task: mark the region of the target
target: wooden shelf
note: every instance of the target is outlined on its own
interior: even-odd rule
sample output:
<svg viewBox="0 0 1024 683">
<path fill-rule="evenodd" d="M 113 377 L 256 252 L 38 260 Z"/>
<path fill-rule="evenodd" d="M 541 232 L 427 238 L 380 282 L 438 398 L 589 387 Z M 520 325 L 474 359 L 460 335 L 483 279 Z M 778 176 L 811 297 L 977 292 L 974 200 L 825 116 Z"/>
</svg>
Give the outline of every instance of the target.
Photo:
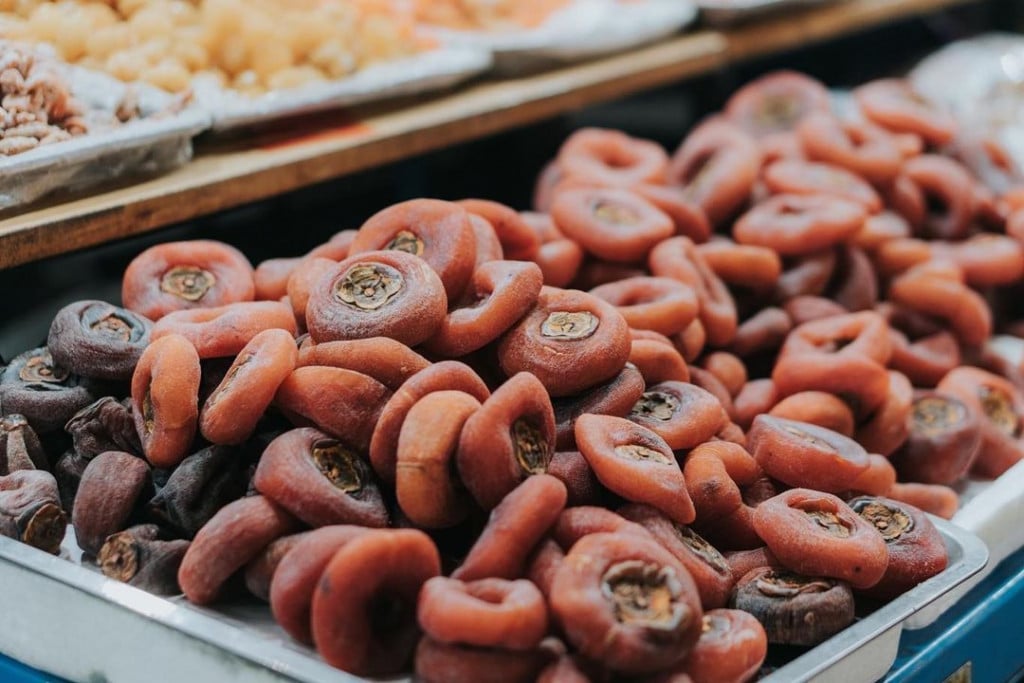
<svg viewBox="0 0 1024 683">
<path fill-rule="evenodd" d="M 700 30 L 636 50 L 519 78 L 482 81 L 448 94 L 338 112 L 292 123 L 269 135 L 265 133 L 234 140 L 198 140 L 195 160 L 180 169 L 156 178 L 109 188 L 87 197 L 35 207 L 25 213 L 0 220 L 0 269 L 144 232 L 316 183 L 530 123 L 597 102 L 610 100 L 714 70 L 732 62 L 810 44 L 896 20 L 966 3 L 972 0 L 847 0 L 774 17 L 726 31 Z"/>
</svg>

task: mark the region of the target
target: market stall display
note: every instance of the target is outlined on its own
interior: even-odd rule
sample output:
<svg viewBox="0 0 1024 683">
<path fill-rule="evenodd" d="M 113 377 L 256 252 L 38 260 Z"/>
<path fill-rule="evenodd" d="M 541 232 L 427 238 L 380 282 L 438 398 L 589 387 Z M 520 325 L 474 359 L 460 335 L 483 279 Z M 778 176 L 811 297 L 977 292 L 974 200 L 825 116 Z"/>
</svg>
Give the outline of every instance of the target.
<svg viewBox="0 0 1024 683">
<path fill-rule="evenodd" d="M 587 128 L 570 136 L 538 181 L 534 210 L 520 213 L 495 202 L 418 199 L 390 207 L 301 258 L 273 259 L 253 268 L 235 248 L 212 242 L 166 243 L 141 252 L 124 273 L 121 308 L 98 302 L 76 303 L 57 315 L 47 345 L 14 358 L 0 382 L 0 404 L 22 437 L 10 445 L 4 488 L 19 492 L 8 535 L 52 553 L 64 534 L 68 507 L 78 546 L 108 575 L 217 609 L 243 575 L 248 592 L 268 603 L 281 628 L 334 666 L 365 677 L 415 672 L 423 680 L 478 680 L 492 670 L 525 682 L 548 668 L 631 674 L 703 672 L 702 647 L 748 663 L 734 678 L 746 680 L 779 645 L 827 646 L 851 627 L 856 609 L 895 637 L 931 585 L 930 603 L 980 569 L 985 555 L 924 514 L 953 517 L 959 504 L 954 485 L 967 474 L 996 478 L 1023 458 L 1024 401 L 1010 363 L 971 367 L 995 330 L 1016 324 L 1014 309 L 998 305 L 1024 274 L 1024 244 L 1002 233 L 1015 210 L 953 160 L 925 148 L 954 138 L 957 125 L 899 81 L 874 81 L 854 91 L 855 109 L 836 113 L 826 88 L 804 75 L 780 71 L 746 85 L 670 155 L 656 144 L 613 131 Z M 63 456 L 42 446 L 63 428 L 75 443 Z M 751 634 L 721 646 L 718 628 Z M 131 379 L 130 392 L 103 382 Z M 51 459 L 55 477 L 33 467 Z"/>
</svg>

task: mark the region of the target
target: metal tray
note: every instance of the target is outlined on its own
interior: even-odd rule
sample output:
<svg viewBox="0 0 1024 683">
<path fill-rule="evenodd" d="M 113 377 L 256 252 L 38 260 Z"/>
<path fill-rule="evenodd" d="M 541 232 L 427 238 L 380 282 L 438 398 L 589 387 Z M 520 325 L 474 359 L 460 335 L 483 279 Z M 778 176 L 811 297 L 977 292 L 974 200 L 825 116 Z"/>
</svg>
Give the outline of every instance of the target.
<svg viewBox="0 0 1024 683">
<path fill-rule="evenodd" d="M 771 13 L 788 9 L 793 9 L 833 2 L 837 0 L 696 0 L 704 21 L 715 26 L 728 26 L 739 23 Z"/>
<path fill-rule="evenodd" d="M 0 632 L 0 651 L 23 663 L 76 682 L 105 681 L 111 683 L 152 679 L 155 671 L 159 680 L 186 680 L 190 683 L 241 681 L 258 683 L 286 681 L 319 682 L 352 682 L 361 680 L 325 665 L 313 651 L 292 641 L 273 621 L 266 606 L 253 601 L 220 606 L 215 610 L 193 606 L 180 597 L 165 599 L 103 577 L 98 571 L 77 564 L 79 555 L 70 530 L 60 558 L 0 536 L 0 613 L 4 627 Z M 945 539 L 950 558 L 947 570 L 863 618 L 828 641 L 795 657 L 764 680 L 776 683 L 803 681 L 866 681 L 879 679 L 894 662 L 903 621 L 928 605 L 944 600 L 953 590 L 985 566 L 988 555 L 985 545 L 972 534 L 941 520 L 933 520 Z"/>
</svg>

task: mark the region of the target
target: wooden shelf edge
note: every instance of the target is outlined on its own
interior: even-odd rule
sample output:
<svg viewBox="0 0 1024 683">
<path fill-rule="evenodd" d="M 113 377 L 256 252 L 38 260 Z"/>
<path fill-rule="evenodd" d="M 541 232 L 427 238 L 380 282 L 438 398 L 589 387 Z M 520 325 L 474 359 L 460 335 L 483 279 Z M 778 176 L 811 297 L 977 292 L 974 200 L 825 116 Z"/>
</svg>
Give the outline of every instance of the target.
<svg viewBox="0 0 1024 683">
<path fill-rule="evenodd" d="M 324 124 L 312 132 L 300 133 L 284 141 L 250 140 L 253 149 L 231 149 L 237 142 L 202 144 L 194 161 L 166 175 L 0 220 L 0 269 L 138 234 L 303 187 L 548 118 L 590 104 L 610 100 L 711 71 L 726 64 L 833 38 L 872 26 L 975 1 L 971 0 L 843 0 L 724 31 L 700 30 L 636 50 L 519 78 L 477 83 L 448 94 L 413 102 L 391 103 L 318 117 Z"/>
</svg>

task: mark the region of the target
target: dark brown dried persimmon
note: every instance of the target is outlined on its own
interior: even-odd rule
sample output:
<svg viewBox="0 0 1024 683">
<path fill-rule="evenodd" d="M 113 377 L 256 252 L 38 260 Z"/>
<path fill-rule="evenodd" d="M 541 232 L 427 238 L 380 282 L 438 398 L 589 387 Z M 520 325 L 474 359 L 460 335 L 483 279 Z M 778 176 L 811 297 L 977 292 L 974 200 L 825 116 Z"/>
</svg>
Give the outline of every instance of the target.
<svg viewBox="0 0 1024 683">
<path fill-rule="evenodd" d="M 632 535 L 601 533 L 584 537 L 572 547 L 556 574 L 550 597 L 551 608 L 565 631 L 567 638 L 583 655 L 596 660 L 615 671 L 628 674 L 649 673 L 672 666 L 684 658 L 699 638 L 703 615 L 696 586 L 685 567 L 653 539 Z"/>
<path fill-rule="evenodd" d="M 925 100 L 916 92 L 908 81 L 897 79 L 882 79 L 870 82 L 855 89 L 853 93 L 858 105 L 868 119 L 889 130 L 901 133 L 913 133 L 922 137 L 929 143 L 935 145 L 942 145 L 950 142 L 958 129 L 952 116 Z"/>
<path fill-rule="evenodd" d="M 948 563 L 948 554 L 943 537 L 924 513 L 911 505 L 882 497 L 860 497 L 849 501 L 850 507 L 877 530 L 886 543 L 889 559 L 886 571 L 881 581 L 864 593 L 870 597 L 881 600 L 889 600 L 906 592 L 920 583 L 943 571 Z"/>
<path fill-rule="evenodd" d="M 268 445 L 261 456 L 252 481 L 253 488 L 304 522 L 314 527 L 338 524 L 356 524 L 369 527 L 383 527 L 388 525 L 388 517 L 381 493 L 371 469 L 362 455 L 332 436 L 311 428 L 299 428 L 281 434 Z"/>
<path fill-rule="evenodd" d="M 843 121 L 826 112 L 815 112 L 804 118 L 796 128 L 801 145 L 808 158 L 844 168 L 872 183 L 882 183 L 892 180 L 898 173 L 904 158 L 892 136 L 874 126 L 854 121 Z"/>
<path fill-rule="evenodd" d="M 274 301 L 234 303 L 219 307 L 178 311 L 167 314 L 154 324 L 151 335 L 154 341 L 173 334 L 182 336 L 192 344 L 201 359 L 235 356 L 258 334 L 266 330 L 277 329 L 283 330 L 294 336 L 297 331 L 296 322 L 291 309 L 288 305 Z"/>
<path fill-rule="evenodd" d="M 423 397 L 433 392 L 450 390 L 464 392 L 483 403 L 491 394 L 484 382 L 468 365 L 455 361 L 443 361 L 429 366 L 408 378 L 385 403 L 374 426 L 369 448 L 370 462 L 381 481 L 389 485 L 394 485 L 398 445 L 401 427 L 409 410 Z"/>
<path fill-rule="evenodd" d="M 991 335 L 993 323 L 991 311 L 983 298 L 964 284 L 962 271 L 956 266 L 943 270 L 935 269 L 927 263 L 911 269 L 893 281 L 889 289 L 889 296 L 892 301 L 920 313 L 943 320 L 962 343 L 968 346 L 980 346 Z"/>
<path fill-rule="evenodd" d="M 828 287 L 827 292 L 840 306 L 849 311 L 860 311 L 871 310 L 879 300 L 878 278 L 872 260 L 864 250 L 851 245 L 843 245 L 837 249 L 837 266 Z"/>
<path fill-rule="evenodd" d="M 96 393 L 101 388 L 87 379 L 78 376 L 56 363 L 46 346 L 24 352 L 13 358 L 0 374 L 0 413 L 7 416 L 22 415 L 37 433 L 58 431 L 81 410 L 85 409 L 97 399 Z"/>
<path fill-rule="evenodd" d="M 684 358 L 667 337 L 663 341 L 655 338 L 647 338 L 638 336 L 636 330 L 631 330 L 632 340 L 630 354 L 628 362 L 637 368 L 646 384 L 651 385 L 667 381 L 688 382 L 690 378 L 689 370 Z"/>
<path fill-rule="evenodd" d="M 198 395 L 201 378 L 200 359 L 191 343 L 183 337 L 173 334 L 152 342 L 142 354 L 133 376 L 131 389 L 134 420 L 146 457 L 154 467 L 170 468 L 179 463 L 189 451 L 197 429 L 199 413 Z"/>
<path fill-rule="evenodd" d="M 749 448 L 755 459 L 768 475 L 790 486 L 813 488 L 823 491 L 836 492 L 848 490 L 851 483 L 868 468 L 869 462 L 866 452 L 858 443 L 836 432 L 815 425 L 764 415 L 757 417 L 748 433 Z"/>
<path fill-rule="evenodd" d="M 533 475 L 544 473 L 555 450 L 555 430 L 554 415 L 550 400 L 542 384 L 530 373 L 520 372 L 507 381 L 485 400 L 480 409 L 467 419 L 462 429 L 456 459 L 459 475 L 463 483 L 478 504 L 486 510 L 493 508 L 525 479 Z"/>
<path fill-rule="evenodd" d="M 769 165 L 763 172 L 763 178 L 770 191 L 777 194 L 815 195 L 820 194 L 837 196 L 860 204 L 870 213 L 875 213 L 882 209 L 882 201 L 878 194 L 870 184 L 859 176 L 843 168 L 824 163 L 795 160 L 782 160 Z"/>
<path fill-rule="evenodd" d="M 401 426 L 397 451 L 395 490 L 398 505 L 409 520 L 420 528 L 444 528 L 457 524 L 469 514 L 471 507 L 469 496 L 455 475 L 455 457 L 464 423 L 482 406 L 472 395 L 456 391 L 441 391 L 428 394 L 419 400 L 408 412 Z"/>
<path fill-rule="evenodd" d="M 143 351 L 150 341 L 152 323 L 144 316 L 102 301 L 85 300 L 70 304 L 59 311 L 52 321 L 47 339 L 47 346 L 56 364 L 78 375 L 107 380 L 126 380 L 130 378 Z"/>
<path fill-rule="evenodd" d="M 720 402 L 710 393 L 693 384 L 670 381 L 650 386 L 630 411 L 628 418 L 635 423 L 653 431 L 666 441 L 669 447 L 675 450 L 692 448 L 710 439 L 725 423 L 727 416 Z"/>
<path fill-rule="evenodd" d="M 959 496 L 955 490 L 947 486 L 935 484 L 907 483 L 895 483 L 887 493 L 887 497 L 913 506 L 923 511 L 945 519 L 952 519 L 957 512 L 960 504 Z"/>
<path fill-rule="evenodd" d="M 432 199 L 415 199 L 390 206 L 374 215 L 361 226 L 351 246 L 347 262 L 368 252 L 397 251 L 420 257 L 438 276 L 450 302 L 460 299 L 472 275 L 476 259 L 475 237 L 468 210 L 454 203 Z"/>
<path fill-rule="evenodd" d="M 430 362 L 404 344 L 387 337 L 372 337 L 365 339 L 329 342 L 308 345 L 300 349 L 297 362 L 298 367 L 311 366 L 324 366 L 345 369 L 369 375 L 392 391 L 397 391 L 405 381 L 420 371 L 430 366 Z"/>
<path fill-rule="evenodd" d="M 829 578 L 800 576 L 787 570 L 770 567 L 762 567 L 751 570 L 738 581 L 730 606 L 752 614 L 763 626 L 770 644 L 813 646 L 824 641 L 852 624 L 855 618 L 853 593 L 846 583 Z"/>
<path fill-rule="evenodd" d="M 713 609 L 704 613 L 701 636 L 684 662 L 678 667 L 679 671 L 688 675 L 695 681 L 711 683 L 740 683 L 754 679 L 767 656 L 768 642 L 765 629 L 754 615 L 742 610 L 732 609 Z"/>
<path fill-rule="evenodd" d="M 606 488 L 632 502 L 646 503 L 660 510 L 675 521 L 685 524 L 693 522 L 696 514 L 680 467 L 669 445 L 654 432 L 628 420 L 609 416 L 583 415 L 577 419 L 575 429 L 577 446 L 593 469 L 597 477 Z"/>
<path fill-rule="evenodd" d="M 295 530 L 299 523 L 283 509 L 265 497 L 257 495 L 239 499 L 221 508 L 199 531 L 186 553 L 178 572 L 179 583 L 187 599 L 196 604 L 208 604 L 217 598 L 225 582 L 261 552 L 270 542 Z"/>
<path fill-rule="evenodd" d="M 909 434 L 903 445 L 892 456 L 892 462 L 903 480 L 934 484 L 952 485 L 967 474 L 981 450 L 982 438 L 981 417 L 958 398 L 941 392 L 921 391 L 914 394 L 908 421 Z"/>
<path fill-rule="evenodd" d="M 195 240 L 160 244 L 149 248 L 136 256 L 126 269 L 122 284 L 122 299 L 124 307 L 155 321 L 173 311 L 221 306 L 226 304 L 253 300 L 255 293 L 252 265 L 241 252 L 227 244 L 210 240 Z"/>
<path fill-rule="evenodd" d="M 361 451 L 368 448 L 383 408 L 391 394 L 385 386 L 365 374 L 339 368 L 316 366 L 295 368 L 279 385 L 274 402 L 297 426 L 315 426 Z"/>
<path fill-rule="evenodd" d="M 108 536 L 126 529 L 132 516 L 137 514 L 143 502 L 147 501 L 154 493 L 150 468 L 145 461 L 129 453 L 110 451 L 98 455 L 90 461 L 83 474 L 75 498 L 76 502 L 72 514 L 72 521 L 78 546 L 89 555 L 96 556 Z"/>
<path fill-rule="evenodd" d="M 568 176 L 615 186 L 629 186 L 638 183 L 663 181 L 669 162 L 668 154 L 656 143 L 632 137 L 615 130 L 592 128 L 585 128 L 577 131 L 567 138 L 560 149 L 557 161 L 562 173 Z"/>
<path fill-rule="evenodd" d="M 579 451 L 558 451 L 552 456 L 547 473 L 559 480 L 567 487 L 567 505 L 574 506 L 599 504 L 603 498 L 604 490 L 589 464 Z"/>
<path fill-rule="evenodd" d="M 767 412 L 772 416 L 816 425 L 849 437 L 853 437 L 854 425 L 854 416 L 848 405 L 836 396 L 830 393 L 818 391 L 803 391 L 791 395 L 778 402 Z"/>
<path fill-rule="evenodd" d="M 995 478 L 1024 458 L 1024 394 L 1007 379 L 980 369 L 964 366 L 955 369 L 946 375 L 938 385 L 936 390 L 958 398 L 981 418 L 981 448 L 971 470 L 982 477 Z"/>
<path fill-rule="evenodd" d="M 891 354 L 887 322 L 875 312 L 860 312 L 811 321 L 798 326 L 789 334 L 772 371 L 772 378 L 781 397 L 802 391 L 813 390 L 824 391 L 837 395 L 849 403 L 857 418 L 869 414 L 886 400 L 889 390 L 889 378 L 885 366 Z"/>
<path fill-rule="evenodd" d="M 509 329 L 535 305 L 543 284 L 543 276 L 539 267 L 529 262 L 493 261 L 479 266 L 474 273 L 464 301 L 450 311 L 437 331 L 423 346 L 427 351 L 443 357 L 460 357 L 476 351 L 494 341 Z"/>
<path fill-rule="evenodd" d="M 522 579 L 512 580 L 496 578 L 479 579 L 467 582 L 452 578 L 434 577 L 425 583 L 419 595 L 417 612 L 419 624 L 427 636 L 439 642 L 522 651 L 536 648 L 548 631 L 548 612 L 544 597 L 532 582 Z"/>
<path fill-rule="evenodd" d="M 610 379 L 621 371 L 628 359 L 630 347 L 629 328 L 622 316 L 611 304 L 584 292 L 544 287 L 535 308 L 502 337 L 497 351 L 501 369 L 509 376 L 525 371 L 534 374 L 553 397 L 573 395 Z"/>
<path fill-rule="evenodd" d="M 380 676 L 397 673 L 406 668 L 420 634 L 415 614 L 417 598 L 423 584 L 431 578 L 440 574 L 440 558 L 434 542 L 419 530 L 371 530 L 351 540 L 335 553 L 328 563 L 313 594 L 311 613 L 312 636 L 318 652 L 330 665 L 359 676 Z"/>
<path fill-rule="evenodd" d="M 687 569 L 694 581 L 701 599 L 703 609 L 708 610 L 727 604 L 734 583 L 729 565 L 724 556 L 701 536 L 689 528 L 674 522 L 652 507 L 632 504 L 619 509 L 619 515 L 642 526 Z"/>
<path fill-rule="evenodd" d="M 606 533 L 639 535 L 648 538 L 653 538 L 645 528 L 604 507 L 590 506 L 568 507 L 561 512 L 551 532 L 551 536 L 561 549 L 567 553 L 580 539 L 592 534 Z"/>
<path fill-rule="evenodd" d="M 556 449 L 575 448 L 574 423 L 579 416 L 585 413 L 608 415 L 619 417 L 627 416 L 642 396 L 645 388 L 645 380 L 638 369 L 626 364 L 621 372 L 608 382 L 593 388 L 577 396 L 558 398 L 552 400 L 556 426 Z"/>
<path fill-rule="evenodd" d="M 815 112 L 828 112 L 831 106 L 828 92 L 824 85 L 810 77 L 794 71 L 779 70 L 765 75 L 749 82 L 734 92 L 724 106 L 723 113 L 731 121 L 756 137 L 764 137 L 775 133 L 793 131 L 803 118 Z"/>
<path fill-rule="evenodd" d="M 440 643 L 429 637 L 422 637 L 416 649 L 414 667 L 416 680 L 425 683 L 533 683 L 548 657 L 539 649 L 525 652 L 508 650 L 500 648 L 484 648 Z"/>
<path fill-rule="evenodd" d="M 829 494 L 797 487 L 760 504 L 753 512 L 753 522 L 758 533 L 781 563 L 788 568 L 806 576 L 826 576 L 846 581 L 856 588 L 868 588 L 878 583 L 884 574 L 888 561 L 886 544 L 874 527 L 859 516 L 839 498 Z"/>
<path fill-rule="evenodd" d="M 541 244 L 541 239 L 522 216 L 514 210 L 497 202 L 480 199 L 466 199 L 455 203 L 470 213 L 484 218 L 493 229 L 500 244 L 504 259 L 518 261 L 531 261 L 535 259 Z"/>
<path fill-rule="evenodd" d="M 352 540 L 370 531 L 366 527 L 347 525 L 324 526 L 302 534 L 280 560 L 271 580 L 269 591 L 269 600 L 274 619 L 291 637 L 302 643 L 313 644 L 311 629 L 311 608 L 313 595 L 324 569 L 339 549 Z M 287 537 L 274 543 L 291 538 Z"/>
<path fill-rule="evenodd" d="M 764 308 L 739 324 L 729 348 L 731 352 L 744 359 L 760 352 L 771 351 L 780 348 L 794 325 L 790 317 L 784 310 L 774 306 Z"/>
<path fill-rule="evenodd" d="M 306 323 L 314 342 L 322 342 L 387 336 L 413 347 L 431 337 L 441 325 L 447 312 L 448 301 L 442 281 L 427 262 L 400 249 L 391 249 L 386 251 L 361 252 L 341 262 L 316 282 L 306 308 Z M 461 284 L 459 295 L 472 274 L 472 270 Z"/>
<path fill-rule="evenodd" d="M 652 274 L 659 277 L 670 277 L 693 287 L 697 294 L 699 303 L 699 319 L 706 333 L 707 342 L 713 346 L 719 347 L 729 344 L 735 336 L 738 316 L 734 300 L 726 285 L 715 273 L 691 240 L 685 237 L 675 237 L 662 242 L 652 250 L 647 262 Z"/>
<path fill-rule="evenodd" d="M 0 477 L 0 536 L 11 538 L 48 553 L 56 555 L 60 553 L 67 525 L 67 517 L 60 504 L 60 492 L 54 476 L 44 470 L 18 470 Z"/>
<path fill-rule="evenodd" d="M 688 135 L 673 156 L 668 173 L 669 183 L 683 187 L 685 196 L 702 208 L 711 224 L 718 225 L 723 223 L 737 212 L 748 200 L 758 176 L 762 159 L 757 143 L 743 130 L 722 118 L 715 118 L 701 124 Z"/>
<path fill-rule="evenodd" d="M 260 301 L 277 301 L 288 295 L 287 286 L 292 274 L 304 260 L 300 257 L 292 257 L 290 258 L 272 258 L 260 262 L 255 269 L 253 277 L 254 281 L 254 299 Z"/>
<path fill-rule="evenodd" d="M 632 263 L 643 260 L 657 243 L 675 234 L 675 224 L 671 218 L 652 204 L 629 190 L 614 188 L 577 188 L 561 191 L 555 197 L 551 209 L 551 215 L 559 229 L 582 246 L 585 251 L 606 261 Z"/>
<path fill-rule="evenodd" d="M 672 278 L 643 276 L 629 278 L 595 287 L 590 293 L 616 306 L 629 326 L 634 329 L 652 330 L 668 336 L 679 333 L 697 317 L 698 302 L 694 289 Z"/>
<path fill-rule="evenodd" d="M 687 488 L 696 510 L 696 521 L 702 525 L 706 525 L 735 513 L 744 503 L 740 487 L 749 485 L 764 475 L 762 469 L 748 452 L 740 445 L 724 441 L 709 441 L 693 449 L 686 457 L 683 470 Z"/>
<path fill-rule="evenodd" d="M 756 417 L 762 413 L 768 413 L 773 406 L 777 403 L 778 397 L 774 383 L 770 378 L 749 380 L 734 398 L 734 419 L 741 428 L 748 430 Z"/>
<path fill-rule="evenodd" d="M 733 227 L 733 238 L 739 243 L 770 248 L 783 256 L 807 255 L 830 247 L 849 239 L 859 230 L 868 215 L 861 204 L 840 197 L 818 194 L 814 195 L 780 194 L 756 205 L 737 220 Z"/>
<path fill-rule="evenodd" d="M 757 289 L 774 287 L 781 273 L 782 265 L 779 255 L 773 250 L 763 247 L 737 244 L 724 237 L 717 237 L 711 241 L 697 245 L 696 250 L 700 253 L 717 276 L 729 284 Z"/>
<path fill-rule="evenodd" d="M 178 570 L 191 541 L 185 540 L 163 540 L 158 526 L 153 523 L 134 526 L 107 537 L 96 557 L 96 563 L 105 576 L 157 595 L 172 596 L 182 593 L 177 578 Z"/>
</svg>

